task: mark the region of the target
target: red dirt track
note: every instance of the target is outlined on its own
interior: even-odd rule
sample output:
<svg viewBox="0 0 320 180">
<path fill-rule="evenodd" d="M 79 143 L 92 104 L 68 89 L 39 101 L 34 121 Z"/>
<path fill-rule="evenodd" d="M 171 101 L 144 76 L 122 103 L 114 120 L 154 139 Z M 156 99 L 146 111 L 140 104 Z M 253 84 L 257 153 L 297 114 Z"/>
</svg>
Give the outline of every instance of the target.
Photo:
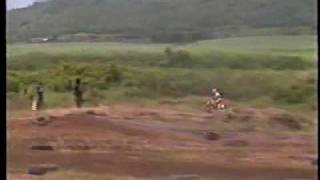
<svg viewBox="0 0 320 180">
<path fill-rule="evenodd" d="M 35 164 L 57 164 L 60 170 L 69 170 L 101 175 L 108 174 L 120 176 L 128 176 L 140 178 L 163 177 L 180 174 L 194 174 L 211 179 L 268 180 L 305 179 L 316 180 L 317 167 L 311 164 L 316 157 L 315 142 L 314 135 L 303 133 L 269 133 L 254 130 L 248 131 L 239 129 L 225 128 L 233 122 L 225 121 L 225 115 L 222 111 L 212 115 L 204 112 L 184 112 L 168 108 L 151 109 L 121 105 L 109 107 L 101 107 L 79 110 L 49 110 L 45 113 L 51 116 L 48 124 L 40 126 L 31 122 L 32 117 L 28 114 L 22 117 L 9 120 L 7 124 L 8 130 L 8 168 L 9 174 L 26 174 L 28 167 Z M 43 144 L 50 145 L 55 150 L 47 151 L 33 150 L 29 147 L 35 144 Z M 212 131 L 219 135 L 219 139 L 212 141 L 205 139 L 205 133 Z"/>
</svg>

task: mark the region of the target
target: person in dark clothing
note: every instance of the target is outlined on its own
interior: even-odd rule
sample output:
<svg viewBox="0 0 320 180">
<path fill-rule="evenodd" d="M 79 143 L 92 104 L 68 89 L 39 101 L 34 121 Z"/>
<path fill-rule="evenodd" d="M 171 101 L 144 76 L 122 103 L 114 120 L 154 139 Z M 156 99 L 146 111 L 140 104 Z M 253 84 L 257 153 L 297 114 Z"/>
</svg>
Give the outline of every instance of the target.
<svg viewBox="0 0 320 180">
<path fill-rule="evenodd" d="M 38 83 L 35 87 L 34 92 L 32 106 L 32 110 L 35 111 L 42 109 L 44 102 L 44 94 L 43 85 L 40 83 Z"/>
<path fill-rule="evenodd" d="M 83 103 L 83 90 L 81 82 L 81 79 L 79 78 L 77 78 L 75 84 L 74 89 L 73 87 L 73 92 L 75 97 L 75 101 L 77 108 L 81 108 Z"/>
</svg>

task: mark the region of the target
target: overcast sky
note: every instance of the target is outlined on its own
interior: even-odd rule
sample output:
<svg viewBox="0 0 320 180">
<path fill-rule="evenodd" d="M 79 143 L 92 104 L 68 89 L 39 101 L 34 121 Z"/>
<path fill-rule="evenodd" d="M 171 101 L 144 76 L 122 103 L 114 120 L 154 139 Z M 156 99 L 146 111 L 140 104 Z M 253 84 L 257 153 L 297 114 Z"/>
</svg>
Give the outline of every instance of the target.
<svg viewBox="0 0 320 180">
<path fill-rule="evenodd" d="M 7 8 L 7 10 L 11 10 L 12 9 L 26 7 L 30 5 L 35 1 L 33 0 L 6 0 Z"/>
</svg>

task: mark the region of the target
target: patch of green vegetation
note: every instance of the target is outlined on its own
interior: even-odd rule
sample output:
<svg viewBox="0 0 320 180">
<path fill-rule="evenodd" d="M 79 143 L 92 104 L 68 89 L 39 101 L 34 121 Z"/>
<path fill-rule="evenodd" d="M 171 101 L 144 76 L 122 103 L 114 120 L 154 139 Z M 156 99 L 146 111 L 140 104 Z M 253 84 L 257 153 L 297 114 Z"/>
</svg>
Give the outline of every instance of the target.
<svg viewBox="0 0 320 180">
<path fill-rule="evenodd" d="M 169 48 L 173 51 L 183 50 L 187 51 L 198 60 L 198 58 L 205 59 L 213 54 L 222 58 L 226 56 L 230 58 L 237 58 L 238 55 L 254 57 L 258 60 L 261 57 L 265 56 L 270 57 L 270 56 L 293 57 L 314 61 L 316 57 L 316 36 L 298 35 L 300 36 L 259 36 L 247 37 L 229 38 L 212 40 L 200 41 L 196 43 L 182 44 L 141 44 L 119 43 L 65 43 L 31 44 L 17 44 L 7 46 L 7 55 L 9 62 L 16 61 L 36 61 L 39 63 L 44 60 L 49 61 L 75 60 L 100 61 L 114 60 L 116 58 L 121 59 L 126 58 L 130 60 L 136 58 L 143 56 L 143 59 L 149 59 L 158 61 L 159 59 L 163 58 L 165 48 Z"/>
<path fill-rule="evenodd" d="M 172 45 L 141 45 L 98 43 L 78 43 L 31 45 L 16 45 L 8 47 L 7 78 L 7 98 L 10 106 L 20 108 L 31 102 L 23 93 L 33 80 L 44 82 L 46 90 L 45 99 L 48 107 L 63 106 L 69 106 L 73 104 L 72 94 L 69 90 L 70 83 L 77 77 L 81 77 L 87 84 L 86 105 L 95 105 L 100 103 L 129 102 L 156 104 L 162 104 L 187 105 L 194 108 L 201 108 L 211 88 L 216 87 L 223 93 L 224 98 L 240 103 L 260 107 L 274 107 L 285 108 L 292 111 L 305 111 L 312 112 L 316 110 L 315 95 L 315 67 L 310 59 L 290 54 L 296 50 L 313 49 L 312 38 L 308 36 L 291 37 L 285 36 L 279 37 L 270 37 L 268 43 L 268 37 L 255 37 L 207 41 L 201 42 L 197 45 L 192 44 L 180 46 Z M 276 49 L 287 49 L 286 53 L 266 55 L 262 52 L 268 51 L 272 47 Z M 280 43 L 281 39 L 288 42 Z M 218 51 L 219 47 L 226 49 Z M 256 43 L 252 42 L 256 39 Z"/>
<path fill-rule="evenodd" d="M 272 103 L 283 104 L 287 105 L 304 103 L 310 105 L 309 109 L 314 107 L 315 90 L 314 85 L 315 81 L 313 72 L 309 70 L 306 76 L 305 71 L 289 70 L 285 71 L 267 70 L 262 71 L 254 70 L 234 70 L 226 68 L 218 69 L 203 69 L 165 68 L 143 68 L 124 66 L 120 66 L 105 64 L 65 64 L 49 70 L 32 72 L 25 72 L 14 71 L 9 73 L 7 81 L 8 84 L 7 89 L 8 94 L 21 94 L 33 79 L 43 82 L 46 86 L 48 92 L 47 96 L 58 102 L 49 101 L 51 105 L 55 104 L 58 105 L 60 101 L 65 103 L 67 99 L 60 99 L 53 94 L 60 95 L 61 98 L 67 96 L 68 91 L 67 86 L 76 77 L 81 77 L 87 82 L 88 92 L 88 101 L 100 101 L 105 98 L 124 99 L 163 99 L 164 97 L 175 98 L 182 98 L 190 96 L 206 96 L 211 87 L 218 87 L 223 93 L 224 97 L 231 100 L 244 102 L 249 101 L 263 97 L 269 97 Z M 303 74 L 307 78 L 301 78 Z M 52 96 L 49 92 L 53 92 Z"/>
<path fill-rule="evenodd" d="M 221 39 L 201 41 L 196 45 L 189 48 L 195 52 L 199 52 L 199 54 L 204 54 L 210 50 L 214 50 L 224 52 L 230 54 L 230 53 L 251 54 L 263 54 L 279 56 L 288 56 L 299 57 L 310 60 L 314 61 L 316 58 L 317 44 L 317 40 L 316 36 L 306 35 L 289 35 L 285 36 L 273 35 L 271 36 L 260 36 L 244 37 L 240 37 Z"/>
</svg>

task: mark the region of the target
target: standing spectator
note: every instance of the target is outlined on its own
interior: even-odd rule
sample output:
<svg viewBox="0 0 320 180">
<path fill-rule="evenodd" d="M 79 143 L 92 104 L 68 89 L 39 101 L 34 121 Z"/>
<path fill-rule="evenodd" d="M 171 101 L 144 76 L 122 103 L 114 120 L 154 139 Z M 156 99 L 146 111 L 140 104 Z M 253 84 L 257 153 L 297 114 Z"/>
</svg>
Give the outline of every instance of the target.
<svg viewBox="0 0 320 180">
<path fill-rule="evenodd" d="M 75 82 L 75 87 L 74 85 L 73 91 L 75 98 L 75 103 L 77 107 L 77 108 L 81 108 L 84 100 L 83 99 L 83 86 L 81 82 L 81 79 L 79 78 L 77 78 Z"/>
</svg>

